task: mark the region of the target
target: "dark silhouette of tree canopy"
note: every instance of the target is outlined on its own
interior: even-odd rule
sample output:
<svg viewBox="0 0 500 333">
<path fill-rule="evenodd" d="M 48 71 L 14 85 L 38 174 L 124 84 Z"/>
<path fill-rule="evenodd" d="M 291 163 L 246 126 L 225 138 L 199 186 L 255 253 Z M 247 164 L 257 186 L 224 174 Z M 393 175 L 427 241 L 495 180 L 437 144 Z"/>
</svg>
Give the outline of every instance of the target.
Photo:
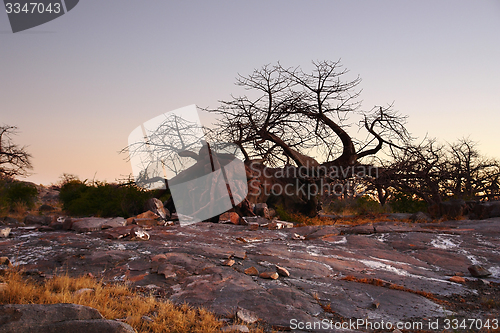
<svg viewBox="0 0 500 333">
<path fill-rule="evenodd" d="M 32 169 L 31 158 L 32 157 L 26 150 L 25 146 L 20 147 L 12 141 L 12 136 L 17 135 L 17 127 L 5 125 L 0 127 L 0 177 L 28 176 L 28 170 Z"/>
<path fill-rule="evenodd" d="M 406 118 L 393 111 L 391 107 L 375 107 L 369 112 L 361 111 L 360 107 L 358 86 L 360 82 L 359 77 L 353 80 L 343 80 L 348 71 L 341 66 L 340 62 L 322 61 L 313 63 L 312 73 L 305 73 L 300 67 L 286 68 L 279 63 L 273 66 L 267 65 L 247 76 L 238 76 L 236 84 L 249 92 L 246 96 L 234 97 L 228 101 L 222 101 L 218 110 L 212 110 L 222 116 L 216 136 L 220 141 L 233 142 L 239 146 L 247 159 L 261 159 L 270 166 L 293 164 L 298 167 L 335 166 L 352 166 L 364 157 L 375 155 L 385 146 L 394 148 L 402 145 L 410 139 L 405 127 Z M 353 125 L 351 116 L 361 116 L 360 127 L 366 132 L 367 138 L 363 140 L 357 140 L 348 133 L 348 128 Z M 324 160 L 318 162 L 318 156 Z"/>
<path fill-rule="evenodd" d="M 449 199 L 478 200 L 494 200 L 500 198 L 500 161 L 484 157 L 479 153 L 476 143 L 466 137 L 452 144 L 441 144 L 435 139 L 427 139 L 418 144 L 410 144 L 402 150 L 395 151 L 391 159 L 385 163 L 379 170 L 379 177 L 371 180 L 370 189 L 374 191 L 382 204 L 395 192 L 400 192 L 418 197 L 431 205 L 438 204 Z"/>
</svg>

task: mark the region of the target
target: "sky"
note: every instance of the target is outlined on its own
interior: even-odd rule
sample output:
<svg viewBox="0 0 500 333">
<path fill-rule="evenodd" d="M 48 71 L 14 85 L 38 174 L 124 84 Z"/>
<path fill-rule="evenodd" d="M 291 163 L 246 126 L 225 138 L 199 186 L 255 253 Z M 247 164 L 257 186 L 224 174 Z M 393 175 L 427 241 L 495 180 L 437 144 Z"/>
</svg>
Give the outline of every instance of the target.
<svg viewBox="0 0 500 333">
<path fill-rule="evenodd" d="M 367 110 L 376 105 L 394 104 L 394 109 L 409 116 L 407 127 L 414 137 L 435 137 L 444 142 L 453 142 L 463 137 L 474 139 L 483 154 L 500 159 L 498 136 L 500 120 L 500 0 L 427 0 L 415 1 L 396 0 L 240 1 L 226 0 L 196 1 L 82 0 L 73 10 L 55 20 L 23 32 L 12 33 L 5 11 L 0 10 L 0 125 L 15 125 L 20 129 L 15 141 L 33 155 L 33 171 L 27 180 L 47 185 L 57 183 L 64 172 L 86 179 L 112 182 L 127 177 L 132 171 L 126 155 L 117 153 L 126 146 L 129 133 L 142 123 L 163 113 L 191 104 L 215 109 L 221 101 L 246 93 L 234 85 L 236 75 L 250 74 L 254 69 L 280 61 L 281 65 L 309 67 L 313 60 L 339 60 L 349 71 L 348 78 L 361 77 L 362 107 Z"/>
</svg>

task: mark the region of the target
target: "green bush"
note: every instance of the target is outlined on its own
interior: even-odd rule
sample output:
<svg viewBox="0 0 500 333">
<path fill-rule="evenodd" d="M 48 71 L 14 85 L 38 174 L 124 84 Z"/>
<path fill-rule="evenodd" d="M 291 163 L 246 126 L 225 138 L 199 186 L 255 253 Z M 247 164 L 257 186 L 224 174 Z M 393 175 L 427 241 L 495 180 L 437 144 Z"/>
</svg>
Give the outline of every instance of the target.
<svg viewBox="0 0 500 333">
<path fill-rule="evenodd" d="M 283 205 L 276 205 L 275 211 L 279 219 L 283 221 L 294 222 L 299 222 L 294 216 L 294 214 L 284 208 Z"/>
<path fill-rule="evenodd" d="M 351 215 L 357 215 L 378 214 L 387 212 L 387 207 L 382 207 L 378 201 L 367 195 L 365 195 L 360 197 L 354 198 L 334 200 L 330 203 L 327 210 L 336 214 Z"/>
<path fill-rule="evenodd" d="M 355 199 L 354 208 L 355 211 L 357 215 L 377 214 L 384 213 L 385 211 L 384 207 L 381 206 L 380 203 L 369 196 L 368 195 L 364 195 Z"/>
<path fill-rule="evenodd" d="M 117 216 L 128 217 L 136 215 L 143 212 L 147 200 L 153 197 L 156 192 L 144 190 L 134 185 L 126 184 L 111 184 L 103 182 L 96 182 L 92 184 L 73 179 L 63 184 L 60 191 L 60 200 L 63 205 L 63 209 L 71 215 L 80 216 L 89 216 L 112 217 Z"/>
<path fill-rule="evenodd" d="M 397 192 L 388 202 L 390 206 L 394 212 L 405 213 L 416 213 L 420 211 L 426 212 L 428 208 L 427 203 L 423 200 L 406 193 L 401 192 Z"/>
<path fill-rule="evenodd" d="M 33 184 L 28 183 L 14 180 L 0 180 L 0 207 L 4 210 L 8 210 L 13 211 L 15 204 L 23 204 L 32 209 L 37 199 L 38 192 L 36 188 Z"/>
</svg>

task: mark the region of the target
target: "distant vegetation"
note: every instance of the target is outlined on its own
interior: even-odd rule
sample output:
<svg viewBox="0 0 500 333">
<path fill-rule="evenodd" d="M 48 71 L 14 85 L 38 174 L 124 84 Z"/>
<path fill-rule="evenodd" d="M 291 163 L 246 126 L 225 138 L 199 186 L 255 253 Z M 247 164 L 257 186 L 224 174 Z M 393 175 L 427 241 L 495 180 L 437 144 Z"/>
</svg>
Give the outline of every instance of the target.
<svg viewBox="0 0 500 333">
<path fill-rule="evenodd" d="M 64 180 L 61 186 L 59 197 L 65 211 L 70 214 L 76 216 L 91 216 L 110 217 L 121 216 L 126 218 L 143 212 L 147 200 L 158 194 L 157 192 L 144 190 L 136 186 L 132 183 L 114 184 L 96 181 L 91 183 L 74 178 Z"/>
<path fill-rule="evenodd" d="M 30 209 L 33 208 L 36 201 L 38 192 L 36 188 L 33 184 L 19 181 L 9 178 L 5 177 L 0 179 L 0 212 L 5 213 L 15 211 L 21 207 Z"/>
</svg>

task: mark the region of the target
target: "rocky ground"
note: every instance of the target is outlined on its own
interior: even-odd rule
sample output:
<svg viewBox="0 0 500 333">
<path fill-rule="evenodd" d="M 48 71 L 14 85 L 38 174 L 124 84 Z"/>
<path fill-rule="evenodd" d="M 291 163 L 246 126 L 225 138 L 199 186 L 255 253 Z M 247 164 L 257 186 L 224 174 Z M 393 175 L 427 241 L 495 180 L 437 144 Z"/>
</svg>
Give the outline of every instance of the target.
<svg viewBox="0 0 500 333">
<path fill-rule="evenodd" d="M 44 278 L 65 272 L 75 276 L 89 273 L 106 281 L 126 281 L 142 292 L 151 293 L 177 302 L 206 307 L 225 318 L 239 317 L 248 323 L 258 320 L 269 329 L 315 332 L 342 331 L 341 327 L 356 331 L 394 331 L 388 324 L 403 323 L 409 331 L 444 331 L 463 330 L 464 324 L 473 331 L 494 331 L 500 319 L 500 219 L 450 221 L 438 223 L 411 223 L 389 220 L 354 226 L 309 226 L 271 230 L 262 226 L 207 223 L 199 223 L 187 226 L 172 225 L 168 226 L 148 225 L 147 219 L 141 220 L 148 237 L 138 235 L 136 225 L 121 219 L 73 219 L 71 223 L 60 219 L 61 230 L 42 225 L 44 220 L 33 218 L 24 226 L 12 226 L 8 236 L 0 239 L 0 256 L 7 257 L 13 265 L 21 266 L 30 274 Z M 492 274 L 487 277 L 473 277 L 468 269 L 472 265 L 480 265 Z"/>
</svg>

